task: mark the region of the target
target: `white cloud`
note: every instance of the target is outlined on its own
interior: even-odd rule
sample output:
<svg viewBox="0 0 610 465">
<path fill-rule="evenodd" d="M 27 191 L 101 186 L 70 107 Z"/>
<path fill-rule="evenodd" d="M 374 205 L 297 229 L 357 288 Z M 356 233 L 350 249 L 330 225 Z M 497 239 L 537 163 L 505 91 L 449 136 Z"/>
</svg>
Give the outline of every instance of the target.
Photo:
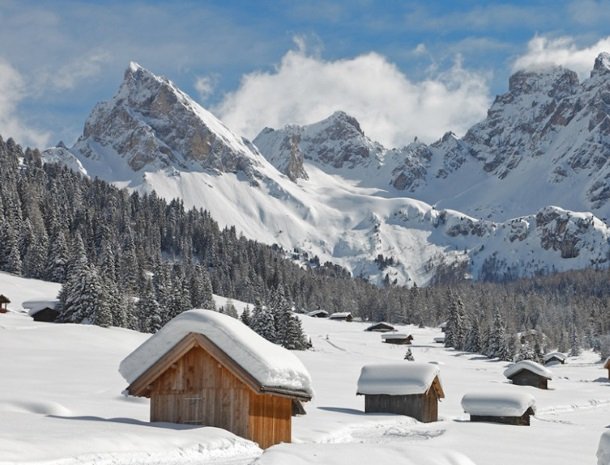
<svg viewBox="0 0 610 465">
<path fill-rule="evenodd" d="M 537 36 L 529 41 L 526 53 L 515 60 L 512 67 L 514 71 L 522 69 L 537 69 L 555 65 L 560 65 L 564 67 L 575 71 L 583 78 L 588 77 L 598 54 L 603 51 L 610 51 L 610 36 L 601 39 L 591 46 L 579 48 L 572 37 L 547 38 L 542 36 Z"/>
<path fill-rule="evenodd" d="M 104 66 L 112 60 L 112 55 L 106 51 L 102 50 L 92 50 L 51 71 L 41 72 L 35 79 L 35 87 L 39 89 L 39 92 L 44 92 L 50 89 L 61 91 L 73 89 L 84 80 L 92 78 L 99 75 L 104 70 Z"/>
<path fill-rule="evenodd" d="M 415 136 L 426 141 L 433 141 L 449 130 L 462 134 L 474 123 L 484 118 L 489 104 L 489 92 L 486 76 L 464 69 L 458 59 L 451 69 L 415 83 L 384 57 L 376 53 L 370 53 L 350 59 L 327 61 L 307 54 L 304 46 L 297 44 L 300 48 L 287 52 L 273 72 L 255 72 L 243 76 L 239 88 L 225 97 L 213 110 L 231 129 L 252 139 L 266 126 L 277 128 L 289 123 L 306 124 L 318 121 L 338 110 L 343 110 L 357 118 L 367 135 L 389 147 L 400 146 L 412 141 Z"/>
<path fill-rule="evenodd" d="M 198 76 L 195 81 L 194 86 L 199 96 L 200 100 L 205 101 L 212 94 L 217 83 L 217 78 L 209 76 Z"/>
<path fill-rule="evenodd" d="M 19 103 L 26 95 L 24 81 L 20 73 L 5 60 L 0 57 L 0 135 L 5 139 L 12 137 L 19 143 L 24 145 L 45 148 L 51 135 L 47 132 L 42 132 L 28 127 L 19 117 L 17 113 L 17 108 Z"/>
</svg>

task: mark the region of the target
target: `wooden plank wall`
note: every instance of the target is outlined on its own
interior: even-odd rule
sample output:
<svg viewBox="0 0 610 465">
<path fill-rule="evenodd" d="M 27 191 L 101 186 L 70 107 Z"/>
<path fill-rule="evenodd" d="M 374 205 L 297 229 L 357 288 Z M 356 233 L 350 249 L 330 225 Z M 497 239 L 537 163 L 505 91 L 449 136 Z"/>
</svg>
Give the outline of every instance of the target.
<svg viewBox="0 0 610 465">
<path fill-rule="evenodd" d="M 161 421 L 196 424 L 223 428 L 243 437 L 248 437 L 250 389 L 229 371 L 223 367 L 203 349 L 197 347 L 192 349 L 156 380 L 152 387 L 151 400 L 151 421 Z"/>
<path fill-rule="evenodd" d="M 249 424 L 250 436 L 249 438 L 258 443 L 261 448 L 266 448 L 272 445 L 282 442 L 291 442 L 291 426 L 292 400 L 288 398 L 269 395 L 261 395 L 251 392 L 250 397 Z"/>
<path fill-rule="evenodd" d="M 542 389 L 548 389 L 547 379 L 540 376 L 527 370 L 522 370 L 513 376 L 512 383 L 516 385 L 523 385 L 536 387 Z"/>
<path fill-rule="evenodd" d="M 437 421 L 438 417 L 438 401 L 432 388 L 428 394 L 412 395 L 365 395 L 365 413 L 391 413 L 400 414 L 412 417 L 423 422 L 428 422 Z"/>
</svg>

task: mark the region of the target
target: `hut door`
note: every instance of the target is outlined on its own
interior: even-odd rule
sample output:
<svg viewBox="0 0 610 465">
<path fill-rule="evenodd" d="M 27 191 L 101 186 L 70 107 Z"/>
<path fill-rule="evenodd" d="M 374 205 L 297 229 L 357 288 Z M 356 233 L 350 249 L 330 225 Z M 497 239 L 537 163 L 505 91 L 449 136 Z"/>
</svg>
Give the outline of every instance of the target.
<svg viewBox="0 0 610 465">
<path fill-rule="evenodd" d="M 203 399 L 201 396 L 189 396 L 184 398 L 182 409 L 183 411 L 183 416 L 184 420 L 183 423 L 190 424 L 203 424 L 203 419 L 201 413 L 202 409 Z"/>
</svg>

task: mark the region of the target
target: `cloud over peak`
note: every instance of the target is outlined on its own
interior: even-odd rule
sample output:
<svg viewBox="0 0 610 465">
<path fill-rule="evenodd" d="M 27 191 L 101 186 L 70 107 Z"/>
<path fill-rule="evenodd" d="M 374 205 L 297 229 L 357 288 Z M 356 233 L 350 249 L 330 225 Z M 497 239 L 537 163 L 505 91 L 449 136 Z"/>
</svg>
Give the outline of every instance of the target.
<svg viewBox="0 0 610 465">
<path fill-rule="evenodd" d="M 358 119 L 367 135 L 389 147 L 401 146 L 411 142 L 415 136 L 429 142 L 438 139 L 444 132 L 451 130 L 459 134 L 484 117 L 490 100 L 486 74 L 465 70 L 458 58 L 450 69 L 440 72 L 436 71 L 427 79 L 415 82 L 382 55 L 372 52 L 345 59 L 329 61 L 308 53 L 301 43 L 298 48 L 287 52 L 272 72 L 256 71 L 243 76 L 238 89 L 226 95 L 213 111 L 235 131 L 253 139 L 265 126 L 277 128 L 289 124 L 309 124 L 320 120 L 341 109 Z"/>
</svg>

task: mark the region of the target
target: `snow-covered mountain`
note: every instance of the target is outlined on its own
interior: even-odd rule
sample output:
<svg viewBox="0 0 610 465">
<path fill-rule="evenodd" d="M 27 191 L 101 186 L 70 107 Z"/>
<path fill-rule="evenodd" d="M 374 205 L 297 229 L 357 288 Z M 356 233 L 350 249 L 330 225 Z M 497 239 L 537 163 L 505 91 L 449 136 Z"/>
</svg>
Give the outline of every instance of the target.
<svg viewBox="0 0 610 465">
<path fill-rule="evenodd" d="M 72 148 L 50 148 L 42 154 L 46 162 L 80 161 L 84 173 L 144 192 L 154 190 L 164 198 L 183 198 L 186 207 L 205 207 L 221 225 L 233 225 L 246 236 L 268 243 L 277 243 L 306 257 L 315 256 L 347 267 L 355 275 L 367 276 L 377 283 L 385 279 L 402 283 L 426 284 L 438 272 L 453 268 L 477 277 L 531 274 L 543 270 L 563 270 L 607 263 L 610 232 L 607 225 L 590 213 L 575 213 L 547 205 L 565 205 L 563 200 L 574 195 L 567 180 L 554 183 L 564 197 L 540 196 L 523 205 L 515 220 L 505 218 L 513 210 L 510 187 L 519 187 L 520 176 L 511 174 L 534 160 L 542 170 L 554 155 L 534 156 L 515 142 L 513 151 L 496 164 L 483 149 L 487 146 L 490 154 L 500 142 L 484 135 L 503 111 L 516 119 L 536 118 L 508 108 L 516 98 L 506 97 L 530 88 L 540 89 L 534 95 L 553 93 L 547 99 L 573 99 L 575 92 L 574 75 L 560 69 L 543 75 L 565 76 L 558 80 L 573 90 L 561 90 L 540 78 L 512 78 L 509 93 L 497 99 L 488 119 L 473 128 L 462 140 L 449 133 L 431 146 L 417 141 L 401 149 L 387 149 L 367 137 L 354 117 L 338 112 L 318 124 L 264 130 L 252 143 L 233 134 L 226 126 L 169 81 L 131 63 L 117 94 L 109 101 L 96 105 L 86 123 L 83 134 Z M 470 196 L 480 202 L 449 209 Z M 546 193 L 546 180 L 537 173 L 540 191 Z M 518 152 L 523 160 L 515 165 L 508 160 Z M 515 122 L 506 136 L 513 135 L 522 124 Z M 592 78 L 602 81 L 603 71 L 597 70 Z M 580 87 L 595 87 L 587 81 Z M 525 85 L 528 80 L 544 83 Z"/>
</svg>

